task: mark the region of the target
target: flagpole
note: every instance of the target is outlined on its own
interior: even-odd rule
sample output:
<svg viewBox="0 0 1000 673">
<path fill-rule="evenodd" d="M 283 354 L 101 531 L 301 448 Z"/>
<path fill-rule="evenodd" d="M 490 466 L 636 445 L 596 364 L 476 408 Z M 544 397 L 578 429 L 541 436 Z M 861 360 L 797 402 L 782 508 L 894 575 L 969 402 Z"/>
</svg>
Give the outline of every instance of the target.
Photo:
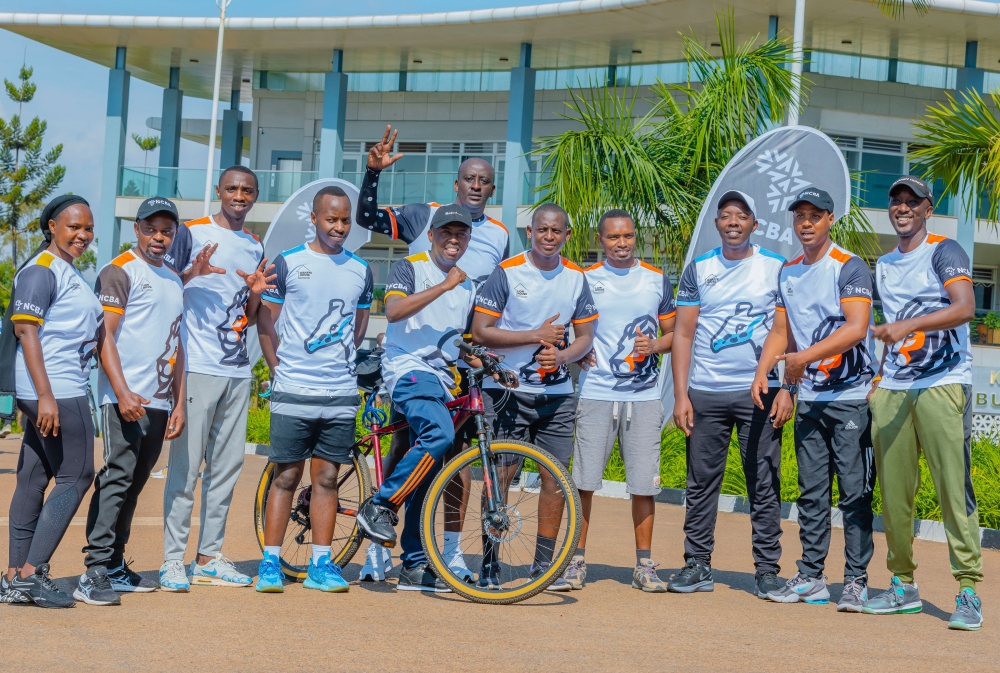
<svg viewBox="0 0 1000 673">
<path fill-rule="evenodd" d="M 231 0 L 215 0 L 220 9 L 220 20 L 217 44 L 210 129 L 208 145 L 208 153 L 206 174 L 203 216 L 209 216 L 211 207 L 214 165 L 214 155 L 217 132 L 218 112 L 218 107 L 220 95 L 221 73 L 224 39 L 224 30 L 226 9 Z"/>
</svg>

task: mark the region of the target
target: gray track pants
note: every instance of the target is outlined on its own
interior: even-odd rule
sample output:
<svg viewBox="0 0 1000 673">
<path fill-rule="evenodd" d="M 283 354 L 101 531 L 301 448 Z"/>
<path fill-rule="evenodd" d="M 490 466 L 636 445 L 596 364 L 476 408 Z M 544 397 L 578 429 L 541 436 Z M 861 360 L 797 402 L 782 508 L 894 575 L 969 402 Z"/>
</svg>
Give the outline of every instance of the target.
<svg viewBox="0 0 1000 673">
<path fill-rule="evenodd" d="M 866 400 L 823 402 L 798 402 L 795 426 L 795 438 L 800 496 L 797 502 L 798 518 L 803 555 L 797 563 L 800 572 L 813 578 L 823 574 L 831 536 L 832 479 L 837 476 L 840 509 L 843 514 L 845 545 L 845 577 L 857 577 L 865 574 L 873 553 L 872 530 L 872 495 L 876 478 L 871 433 L 871 415 Z"/>
<path fill-rule="evenodd" d="M 221 552 L 228 513 L 234 489 L 243 465 L 251 379 L 222 377 L 187 372 L 187 424 L 181 436 L 171 442 L 168 469 L 164 495 L 164 560 L 183 560 L 187 545 L 193 508 L 195 486 L 204 461 L 200 518 L 200 529 L 197 552 L 210 557 Z"/>
</svg>

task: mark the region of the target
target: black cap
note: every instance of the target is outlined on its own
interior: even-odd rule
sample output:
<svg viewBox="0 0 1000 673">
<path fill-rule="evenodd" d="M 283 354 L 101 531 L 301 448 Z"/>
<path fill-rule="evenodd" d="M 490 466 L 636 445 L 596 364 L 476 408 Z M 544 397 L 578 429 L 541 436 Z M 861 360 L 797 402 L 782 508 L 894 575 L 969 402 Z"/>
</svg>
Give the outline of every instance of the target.
<svg viewBox="0 0 1000 673">
<path fill-rule="evenodd" d="M 797 206 L 802 203 L 809 203 L 820 209 L 832 213 L 834 212 L 834 205 L 833 200 L 829 193 L 821 189 L 813 187 L 808 187 L 799 193 L 788 208 L 788 211 L 794 211 Z"/>
<path fill-rule="evenodd" d="M 888 192 L 890 198 L 900 187 L 907 187 L 920 198 L 928 198 L 933 205 L 934 200 L 932 188 L 926 181 L 914 176 L 904 176 L 897 179 L 891 186 Z"/>
<path fill-rule="evenodd" d="M 173 202 L 168 199 L 161 197 L 153 197 L 144 200 L 138 209 L 136 216 L 136 220 L 140 220 L 147 219 L 153 215 L 160 212 L 168 213 L 175 221 L 179 222 L 179 214 Z"/>
<path fill-rule="evenodd" d="M 753 199 L 747 194 L 738 190 L 729 190 L 720 197 L 717 203 L 717 208 L 720 210 L 725 203 L 734 200 L 743 202 L 747 206 L 751 213 L 755 214 L 755 204 Z"/>
<path fill-rule="evenodd" d="M 470 212 L 464 207 L 454 203 L 439 207 L 431 220 L 430 227 L 436 229 L 451 223 L 460 223 L 472 228 L 472 217 Z"/>
</svg>

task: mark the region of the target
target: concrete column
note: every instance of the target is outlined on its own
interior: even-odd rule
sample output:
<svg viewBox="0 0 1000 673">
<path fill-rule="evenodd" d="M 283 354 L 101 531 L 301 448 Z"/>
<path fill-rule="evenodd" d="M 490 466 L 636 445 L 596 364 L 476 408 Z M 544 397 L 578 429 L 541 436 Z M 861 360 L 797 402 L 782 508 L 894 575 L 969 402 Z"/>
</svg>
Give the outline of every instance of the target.
<svg viewBox="0 0 1000 673">
<path fill-rule="evenodd" d="M 400 70 L 398 77 L 398 91 L 403 92 L 407 90 L 407 70 Z"/>
<path fill-rule="evenodd" d="M 114 69 L 110 70 L 109 79 L 104 148 L 102 170 L 102 180 L 97 228 L 98 249 L 97 260 L 98 270 L 108 263 L 117 255 L 120 242 L 120 222 L 115 216 L 116 199 L 121 187 L 121 168 L 124 162 L 127 133 L 127 121 L 130 75 L 126 68 L 126 47 L 117 47 Z"/>
<path fill-rule="evenodd" d="M 183 92 L 179 88 L 179 67 L 170 67 L 168 88 L 164 90 L 163 95 L 159 157 L 159 177 L 157 195 L 173 199 L 177 194 L 177 170 L 181 137 L 181 131 Z"/>
<path fill-rule="evenodd" d="M 331 70 L 325 78 L 318 173 L 319 178 L 335 178 L 339 176 L 343 162 L 343 148 L 345 128 L 348 77 L 343 71 L 343 51 L 337 48 L 333 54 Z"/>
<path fill-rule="evenodd" d="M 502 220 L 511 233 L 511 253 L 522 252 L 523 244 L 516 227 L 518 209 L 525 191 L 525 177 L 529 169 L 526 154 L 531 150 L 532 140 L 535 87 L 535 70 L 531 68 L 531 43 L 522 43 L 520 53 L 520 66 L 511 69 L 504 179 L 502 198 Z"/>
<path fill-rule="evenodd" d="M 956 200 L 956 214 L 958 222 L 957 240 L 972 261 L 974 257 L 974 242 L 978 213 L 978 186 L 975 181 L 962 179 L 959 184 L 959 189 Z M 977 41 L 968 41 L 966 45 L 965 66 L 957 70 L 956 85 L 956 96 L 961 103 L 961 93 L 975 91 L 982 94 L 984 81 L 984 70 L 977 67 L 978 45 Z"/>
<path fill-rule="evenodd" d="M 768 23 L 768 40 L 773 40 L 778 37 L 779 25 L 779 17 L 775 15 L 770 15 Z M 780 123 L 775 123 L 765 119 L 758 122 L 757 134 L 758 136 L 781 125 Z M 770 109 L 765 100 L 765 110 L 769 111 Z"/>
<path fill-rule="evenodd" d="M 240 90 L 232 90 L 231 95 L 231 104 L 229 110 L 224 111 L 221 141 L 221 155 L 219 168 L 224 169 L 234 165 L 241 164 L 242 156 L 242 121 L 243 117 L 240 108 Z"/>
<path fill-rule="evenodd" d="M 776 15 L 769 15 L 768 32 L 768 40 L 772 40 L 777 38 L 779 29 L 779 17 Z"/>
<path fill-rule="evenodd" d="M 800 80 L 803 70 L 804 44 L 804 26 L 805 0 L 796 0 L 793 29 L 793 35 L 792 72 L 798 79 L 794 85 L 788 116 L 788 125 L 793 126 L 799 124 L 799 109 L 801 101 L 801 87 Z"/>
</svg>

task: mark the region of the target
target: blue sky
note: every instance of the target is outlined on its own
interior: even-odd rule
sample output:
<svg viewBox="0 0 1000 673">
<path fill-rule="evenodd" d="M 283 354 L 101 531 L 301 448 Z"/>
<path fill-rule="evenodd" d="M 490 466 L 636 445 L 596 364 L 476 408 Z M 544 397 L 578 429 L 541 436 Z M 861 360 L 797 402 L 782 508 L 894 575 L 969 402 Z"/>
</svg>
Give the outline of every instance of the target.
<svg viewBox="0 0 1000 673">
<path fill-rule="evenodd" d="M 23 59 L 34 69 L 33 80 L 39 88 L 34 99 L 23 111 L 24 118 L 38 116 L 47 121 L 46 148 L 61 143 L 64 147 L 61 162 L 68 170 L 60 189 L 84 195 L 96 208 L 99 202 L 108 72 L 106 68 L 0 29 L 0 79 L 15 80 Z M 385 14 L 476 9 L 533 3 L 513 0 L 478 0 L 472 5 L 466 0 L 367 0 L 361 3 L 355 1 L 287 0 L 281 3 L 259 0 L 234 0 L 227 11 L 233 16 L 336 16 L 366 14 Z M 0 0 L 0 12 L 80 13 L 99 14 L 209 16 L 219 13 L 213 0 L 172 0 L 168 2 L 105 0 Z M 128 131 L 147 134 L 146 118 L 160 115 L 163 89 L 134 78 L 131 83 Z M 182 141 L 180 166 L 204 165 L 205 147 L 186 141 Z M 208 118 L 212 112 L 210 100 L 185 98 L 184 117 Z M 129 139 L 125 165 L 143 165 L 143 152 Z M 5 95 L 0 95 L 0 116 L 9 119 L 16 111 L 16 105 Z M 151 166 L 159 161 L 155 150 L 147 157 Z M 245 120 L 250 112 L 244 107 Z"/>
</svg>

